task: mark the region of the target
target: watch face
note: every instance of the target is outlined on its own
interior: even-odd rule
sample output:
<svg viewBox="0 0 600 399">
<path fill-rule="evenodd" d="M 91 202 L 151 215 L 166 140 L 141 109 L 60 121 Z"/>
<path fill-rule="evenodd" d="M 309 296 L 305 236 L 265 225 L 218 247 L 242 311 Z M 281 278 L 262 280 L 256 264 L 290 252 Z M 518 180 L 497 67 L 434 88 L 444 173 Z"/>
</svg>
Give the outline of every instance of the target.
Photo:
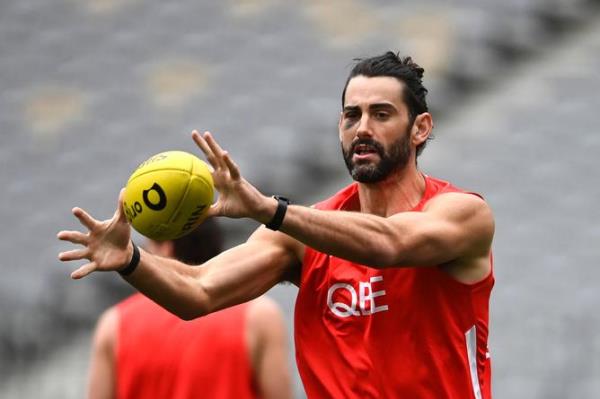
<svg viewBox="0 0 600 399">
<path fill-rule="evenodd" d="M 288 204 L 290 203 L 290 200 L 287 198 L 282 196 L 276 195 L 273 197 L 279 201 L 282 201 Z"/>
</svg>

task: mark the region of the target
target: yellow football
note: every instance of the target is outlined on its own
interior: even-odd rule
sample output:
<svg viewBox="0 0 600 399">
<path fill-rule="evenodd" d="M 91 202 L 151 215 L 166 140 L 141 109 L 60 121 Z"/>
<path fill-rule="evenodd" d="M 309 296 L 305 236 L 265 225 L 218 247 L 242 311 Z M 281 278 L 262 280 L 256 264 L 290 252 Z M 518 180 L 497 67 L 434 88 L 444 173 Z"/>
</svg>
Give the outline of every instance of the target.
<svg viewBox="0 0 600 399">
<path fill-rule="evenodd" d="M 155 155 L 140 164 L 130 177 L 126 185 L 123 206 L 126 217 L 136 231 L 152 240 L 166 240 L 173 239 L 183 236 L 191 231 L 205 219 L 206 214 L 214 199 L 214 189 L 212 175 L 207 164 L 192 154 L 181 151 L 167 151 Z"/>
</svg>

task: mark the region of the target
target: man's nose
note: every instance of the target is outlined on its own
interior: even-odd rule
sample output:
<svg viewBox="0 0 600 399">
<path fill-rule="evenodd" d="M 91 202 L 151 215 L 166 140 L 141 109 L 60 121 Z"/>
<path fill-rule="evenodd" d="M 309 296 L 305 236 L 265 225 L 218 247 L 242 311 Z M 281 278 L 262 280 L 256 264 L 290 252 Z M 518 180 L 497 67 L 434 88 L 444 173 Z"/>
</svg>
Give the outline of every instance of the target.
<svg viewBox="0 0 600 399">
<path fill-rule="evenodd" d="M 371 122 L 368 114 L 363 114 L 359 122 L 356 133 L 358 137 L 371 137 L 372 133 Z"/>
</svg>

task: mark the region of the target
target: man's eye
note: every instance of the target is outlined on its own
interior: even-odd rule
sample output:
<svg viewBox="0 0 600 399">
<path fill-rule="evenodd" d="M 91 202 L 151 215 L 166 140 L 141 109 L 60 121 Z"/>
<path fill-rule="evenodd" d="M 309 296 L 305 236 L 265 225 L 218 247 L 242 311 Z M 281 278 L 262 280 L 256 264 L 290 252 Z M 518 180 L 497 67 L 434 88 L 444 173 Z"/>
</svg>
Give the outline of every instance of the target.
<svg viewBox="0 0 600 399">
<path fill-rule="evenodd" d="M 349 112 L 345 114 L 345 118 L 348 119 L 356 119 L 358 117 L 358 113 L 354 112 Z"/>
<path fill-rule="evenodd" d="M 389 114 L 385 112 L 377 112 L 375 115 L 376 118 L 382 120 L 388 119 L 389 118 Z"/>
</svg>

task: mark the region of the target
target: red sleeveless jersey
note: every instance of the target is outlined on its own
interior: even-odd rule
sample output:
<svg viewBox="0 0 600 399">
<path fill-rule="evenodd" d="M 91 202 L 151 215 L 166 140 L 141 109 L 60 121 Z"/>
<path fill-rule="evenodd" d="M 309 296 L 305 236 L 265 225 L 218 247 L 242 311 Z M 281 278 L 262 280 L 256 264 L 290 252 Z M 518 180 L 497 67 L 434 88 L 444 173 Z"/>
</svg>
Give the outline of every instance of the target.
<svg viewBox="0 0 600 399">
<path fill-rule="evenodd" d="M 117 399 L 144 398 L 163 398 L 176 399 L 209 398 L 221 399 L 238 398 L 259 398 L 254 384 L 249 351 L 246 342 L 246 316 L 247 304 L 240 305 L 190 321 L 183 321 L 140 294 L 136 294 L 117 305 L 120 322 L 117 339 L 116 361 Z"/>
<path fill-rule="evenodd" d="M 460 283 L 435 266 L 377 269 L 357 264 L 319 252 L 307 247 L 305 251 L 300 286 L 295 309 L 295 341 L 298 366 L 308 398 L 361 398 L 444 399 L 491 399 L 491 378 L 489 352 L 487 348 L 489 297 L 495 280 L 491 272 L 484 280 L 471 285 Z M 329 199 L 316 205 L 318 209 L 338 210 L 353 209 L 359 199 L 356 182 Z M 423 199 L 412 211 L 421 211 L 428 200 L 442 193 L 462 191 L 443 181 L 426 177 L 426 187 Z"/>
</svg>

